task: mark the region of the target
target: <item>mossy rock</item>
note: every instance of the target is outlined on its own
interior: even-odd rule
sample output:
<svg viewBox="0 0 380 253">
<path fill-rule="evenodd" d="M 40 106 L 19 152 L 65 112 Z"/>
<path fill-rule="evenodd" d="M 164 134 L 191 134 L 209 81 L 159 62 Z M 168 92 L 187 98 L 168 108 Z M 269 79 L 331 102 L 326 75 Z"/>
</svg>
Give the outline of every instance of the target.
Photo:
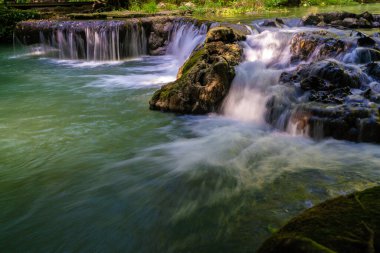
<svg viewBox="0 0 380 253">
<path fill-rule="evenodd" d="M 234 67 L 240 63 L 242 59 L 243 50 L 238 42 L 246 38 L 240 32 L 229 27 L 213 27 L 208 33 L 205 43 L 197 47 L 188 59 L 180 69 L 177 76 L 177 80 L 166 85 L 162 86 L 160 90 L 156 91 L 149 103 L 152 110 L 157 110 L 181 113 L 194 114 L 203 114 L 217 111 L 224 98 L 228 93 L 230 86 L 235 75 L 235 71 Z"/>
<path fill-rule="evenodd" d="M 343 196 L 325 202 L 306 211 L 292 220 L 264 243 L 258 251 L 260 253 L 284 253 L 288 252 L 297 253 L 365 253 L 371 253 L 380 252 L 380 187 L 375 187 L 364 191 L 358 192 L 347 196 Z"/>
</svg>

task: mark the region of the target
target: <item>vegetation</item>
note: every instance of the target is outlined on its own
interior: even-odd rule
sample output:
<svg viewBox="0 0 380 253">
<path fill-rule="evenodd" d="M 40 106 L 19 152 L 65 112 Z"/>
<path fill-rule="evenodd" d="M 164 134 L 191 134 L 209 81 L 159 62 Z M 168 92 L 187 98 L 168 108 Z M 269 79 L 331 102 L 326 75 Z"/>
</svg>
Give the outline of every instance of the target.
<svg viewBox="0 0 380 253">
<path fill-rule="evenodd" d="M 314 6 L 337 5 L 348 5 L 359 4 L 353 0 L 326 0 L 322 1 L 318 0 L 192 0 L 194 1 L 184 0 L 147 0 L 143 1 L 137 0 L 131 0 L 130 10 L 149 13 L 154 13 L 160 11 L 170 11 L 177 10 L 191 12 L 200 15 L 208 13 L 225 14 L 237 14 L 261 11 L 264 10 L 270 10 L 277 7 L 296 6 Z"/>
<path fill-rule="evenodd" d="M 13 37 L 13 33 L 16 23 L 24 20 L 40 18 L 40 14 L 38 12 L 34 11 L 18 10 L 14 9 L 0 8 L 0 42 L 8 42 L 12 41 Z"/>
</svg>

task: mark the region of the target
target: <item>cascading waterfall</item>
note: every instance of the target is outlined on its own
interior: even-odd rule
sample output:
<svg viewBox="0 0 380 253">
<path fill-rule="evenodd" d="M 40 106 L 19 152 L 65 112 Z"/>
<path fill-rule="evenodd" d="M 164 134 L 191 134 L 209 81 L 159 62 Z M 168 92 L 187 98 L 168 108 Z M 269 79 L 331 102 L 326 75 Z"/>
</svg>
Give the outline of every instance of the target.
<svg viewBox="0 0 380 253">
<path fill-rule="evenodd" d="M 286 131 L 293 135 L 302 135 L 323 138 L 323 122 L 318 122 L 318 118 L 313 124 L 313 128 L 310 127 L 308 121 L 310 117 L 307 112 L 299 111 L 297 105 L 310 95 L 306 92 L 303 96 L 298 91 L 300 83 L 290 87 L 280 83 L 280 77 L 283 72 L 288 73 L 305 65 L 320 61 L 324 46 L 318 45 L 305 60 L 294 61 L 291 50 L 292 38 L 296 33 L 308 31 L 319 33 L 316 28 L 266 28 L 257 27 L 259 32 L 252 32 L 244 44 L 244 51 L 245 61 L 236 68 L 236 75 L 229 92 L 222 105 L 222 111 L 226 116 L 240 120 L 255 122 L 261 124 L 269 123 L 278 129 Z M 331 58 L 327 57 L 328 61 L 337 66 L 344 66 L 345 75 L 358 79 L 360 86 L 374 89 L 380 87 L 379 83 L 362 71 L 360 64 L 367 64 L 373 61 L 371 49 L 352 46 L 345 52 L 340 53 Z M 352 98 L 355 103 L 355 96 L 363 93 L 365 89 L 351 88 Z M 322 74 L 317 63 L 310 71 L 311 75 Z M 334 29 L 328 31 L 338 35 L 343 32 Z"/>
<path fill-rule="evenodd" d="M 268 99 L 268 93 L 278 82 L 280 75 L 284 69 L 289 67 L 290 57 L 289 42 L 291 38 L 291 34 L 275 31 L 265 31 L 261 33 L 249 35 L 244 45 L 244 53 L 246 61 L 237 67 L 236 75 L 229 93 L 224 102 L 223 107 L 223 111 L 226 116 L 246 121 L 254 121 L 260 123 L 264 122 L 265 106 Z"/>
<path fill-rule="evenodd" d="M 130 58 L 149 54 L 150 43 L 149 36 L 156 32 L 160 33 L 162 31 L 152 31 L 149 23 L 130 21 L 40 21 L 42 22 L 26 23 L 22 25 L 20 31 L 27 30 L 26 36 L 22 31 L 18 39 L 24 44 L 33 44 L 32 50 L 32 54 L 44 55 L 48 55 L 62 59 L 94 61 L 118 61 L 126 58 Z M 208 28 L 208 24 L 203 24 L 199 25 L 190 20 L 172 20 L 172 27 L 168 33 L 167 37 L 158 38 L 166 41 L 162 44 L 166 49 L 166 54 L 173 56 L 177 62 L 178 67 L 183 64 L 196 47 L 204 41 Z"/>
<path fill-rule="evenodd" d="M 199 27 L 191 22 L 176 22 L 170 34 L 170 42 L 167 50 L 167 54 L 174 55 L 177 60 L 179 65 L 182 65 L 185 61 L 188 58 L 195 48 L 205 40 L 208 28 L 207 24 L 203 24 Z"/>
<path fill-rule="evenodd" d="M 146 33 L 143 26 L 137 23 L 128 23 L 121 21 L 114 22 L 94 21 L 79 23 L 73 22 L 61 22 L 57 28 L 50 32 L 40 31 L 40 42 L 44 52 L 52 52 L 56 54 L 62 59 L 82 59 L 90 61 L 115 61 L 130 57 L 135 57 L 141 55 L 147 54 L 147 42 Z"/>
</svg>

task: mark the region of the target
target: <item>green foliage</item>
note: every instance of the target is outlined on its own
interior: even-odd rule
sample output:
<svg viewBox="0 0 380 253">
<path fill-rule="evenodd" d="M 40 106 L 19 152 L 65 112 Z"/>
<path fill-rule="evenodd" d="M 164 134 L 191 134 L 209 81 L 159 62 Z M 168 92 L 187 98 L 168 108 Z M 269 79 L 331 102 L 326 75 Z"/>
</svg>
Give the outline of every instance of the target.
<svg viewBox="0 0 380 253">
<path fill-rule="evenodd" d="M 130 10 L 133 11 L 139 11 L 149 13 L 155 13 L 159 10 L 158 9 L 156 2 L 152 0 L 148 2 L 143 2 L 136 0 L 135 0 L 131 2 L 131 5 Z"/>
<path fill-rule="evenodd" d="M 17 23 L 24 20 L 40 18 L 40 14 L 38 12 L 34 11 L 18 10 L 14 9 L 0 8 L 0 42 L 10 42 L 12 41 L 13 33 L 15 27 Z"/>
<path fill-rule="evenodd" d="M 287 1 L 285 0 L 266 0 L 265 2 L 264 0 L 264 5 L 267 7 L 276 7 L 280 6 L 284 4 L 286 4 Z"/>
<path fill-rule="evenodd" d="M 302 5 L 305 6 L 318 6 L 335 5 L 354 5 L 359 3 L 353 0 L 316 0 L 304 0 L 303 2 L 302 0 Z"/>
</svg>

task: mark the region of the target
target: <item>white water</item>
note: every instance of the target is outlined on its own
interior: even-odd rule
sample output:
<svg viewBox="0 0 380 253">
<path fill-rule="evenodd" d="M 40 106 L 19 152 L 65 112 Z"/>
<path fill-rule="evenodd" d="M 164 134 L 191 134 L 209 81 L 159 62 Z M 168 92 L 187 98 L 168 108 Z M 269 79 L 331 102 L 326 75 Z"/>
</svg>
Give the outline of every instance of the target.
<svg viewBox="0 0 380 253">
<path fill-rule="evenodd" d="M 170 36 L 170 44 L 168 45 L 167 54 L 174 56 L 178 62 L 178 65 L 181 66 L 186 60 L 197 46 L 201 44 L 205 39 L 208 27 L 204 24 L 198 27 L 191 23 L 187 22 L 179 22 L 174 25 L 174 27 Z"/>
<path fill-rule="evenodd" d="M 296 88 L 290 88 L 279 83 L 281 73 L 293 70 L 303 64 L 309 64 L 317 60 L 320 48 L 318 46 L 306 61 L 294 63 L 291 62 L 291 52 L 290 48 L 293 35 L 298 32 L 303 32 L 311 30 L 321 30 L 316 28 L 307 28 L 303 27 L 286 29 L 268 28 L 265 30 L 259 27 L 256 29 L 262 33 L 253 32 L 248 36 L 247 41 L 243 44 L 245 61 L 236 68 L 236 76 L 231 86 L 230 91 L 223 104 L 222 109 L 223 113 L 228 117 L 241 121 L 255 122 L 266 125 L 267 110 L 266 106 L 270 98 L 276 97 L 275 103 L 280 104 L 285 101 L 288 105 L 292 104 L 292 100 L 299 100 L 303 97 L 296 96 Z M 371 56 L 368 49 L 360 48 L 353 48 L 347 52 L 337 55 L 335 59 L 328 59 L 344 65 L 346 72 L 353 76 L 358 77 L 362 85 L 370 87 L 377 87 L 379 83 L 369 77 L 362 71 L 360 63 L 365 64 L 372 61 Z M 272 124 L 277 128 L 285 131 L 292 135 L 297 135 L 308 136 L 310 129 L 308 125 L 308 119 L 309 115 L 301 115 L 292 109 L 284 108 L 282 114 L 278 116 Z M 323 126 L 318 127 L 317 123 L 312 136 L 323 137 L 322 131 Z M 334 29 L 327 30 L 339 36 L 343 35 L 347 36 L 347 32 Z M 320 129 L 320 133 L 314 133 Z"/>
<path fill-rule="evenodd" d="M 257 123 L 265 123 L 264 115 L 266 110 L 266 103 L 269 97 L 268 95 L 273 87 L 278 84 L 280 75 L 285 69 L 289 67 L 290 57 L 290 43 L 291 35 L 284 33 L 269 31 L 265 31 L 261 33 L 249 35 L 245 44 L 244 42 L 244 55 L 246 60 L 236 68 L 236 75 L 229 93 L 224 102 L 223 107 L 223 111 L 226 116 L 245 121 L 253 121 Z"/>
<path fill-rule="evenodd" d="M 36 49 L 48 53 L 58 53 L 59 59 L 70 59 L 75 60 L 82 59 L 88 61 L 118 61 L 125 58 L 129 58 L 147 54 L 147 42 L 146 33 L 142 25 L 126 23 L 121 21 L 115 22 L 102 23 L 94 21 L 81 24 L 85 27 L 78 28 L 71 22 L 63 23 L 61 27 L 48 33 L 40 32 L 40 46 Z"/>
</svg>

